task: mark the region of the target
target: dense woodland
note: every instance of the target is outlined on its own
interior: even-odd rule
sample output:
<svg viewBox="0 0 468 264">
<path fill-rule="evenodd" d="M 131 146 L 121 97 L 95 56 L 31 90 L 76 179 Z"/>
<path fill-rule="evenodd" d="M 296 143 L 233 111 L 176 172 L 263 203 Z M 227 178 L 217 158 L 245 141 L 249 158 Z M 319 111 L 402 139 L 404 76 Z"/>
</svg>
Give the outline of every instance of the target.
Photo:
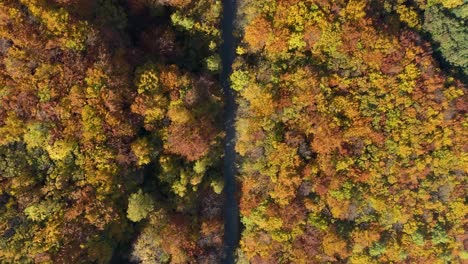
<svg viewBox="0 0 468 264">
<path fill-rule="evenodd" d="M 58 1 L 35 0 L 4 0 L 0 4 L 0 263 L 109 263 L 113 257 L 116 263 L 133 261 L 137 263 L 216 263 L 220 259 L 223 229 L 222 212 L 222 176 L 219 168 L 223 135 L 221 123 L 222 97 L 218 83 L 220 31 L 218 26 L 222 7 L 220 2 L 212 0 L 195 1 L 101 0 Z"/>
<path fill-rule="evenodd" d="M 230 82 L 238 97 L 237 140 L 240 219 L 242 226 L 237 263 L 461 263 L 468 261 L 467 150 L 468 4 L 461 0 L 239 0 L 236 23 L 237 50 Z M 222 5 L 221 0 L 1 0 L 0 5 L 0 263 L 222 263 L 223 253 L 223 149 L 224 141 L 223 112 L 224 97 L 219 79 Z"/>
<path fill-rule="evenodd" d="M 462 1 L 389 1 L 267 0 L 241 2 L 238 27 L 241 42 L 237 49 L 238 56 L 231 79 L 233 87 L 239 93 L 238 134 L 237 150 L 241 158 L 240 179 L 241 183 L 240 206 L 243 230 L 239 253 L 241 263 L 460 263 L 468 260 L 466 227 L 467 223 L 466 188 L 467 157 L 466 88 L 462 82 L 468 69 L 467 4 Z"/>
</svg>

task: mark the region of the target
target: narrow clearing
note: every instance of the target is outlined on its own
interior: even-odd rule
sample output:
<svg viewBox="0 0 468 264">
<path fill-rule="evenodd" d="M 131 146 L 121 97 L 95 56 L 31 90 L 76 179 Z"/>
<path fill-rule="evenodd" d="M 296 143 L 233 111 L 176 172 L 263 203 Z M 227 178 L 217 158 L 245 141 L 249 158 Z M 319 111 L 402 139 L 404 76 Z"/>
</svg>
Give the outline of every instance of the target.
<svg viewBox="0 0 468 264">
<path fill-rule="evenodd" d="M 235 255 L 239 239 L 239 222 L 240 222 L 238 205 L 236 197 L 236 174 L 235 159 L 236 155 L 235 150 L 235 143 L 236 133 L 235 129 L 236 105 L 235 96 L 230 86 L 229 79 L 232 69 L 232 65 L 235 53 L 235 39 L 233 35 L 233 28 L 236 4 L 235 0 L 223 0 L 222 36 L 223 40 L 223 44 L 221 48 L 222 69 L 221 76 L 221 82 L 225 98 L 225 104 L 224 123 L 226 135 L 224 150 L 224 161 L 223 172 L 225 179 L 225 193 L 226 197 L 225 204 L 225 232 L 224 236 L 225 254 L 225 258 L 223 262 L 229 264 L 234 263 Z"/>
</svg>

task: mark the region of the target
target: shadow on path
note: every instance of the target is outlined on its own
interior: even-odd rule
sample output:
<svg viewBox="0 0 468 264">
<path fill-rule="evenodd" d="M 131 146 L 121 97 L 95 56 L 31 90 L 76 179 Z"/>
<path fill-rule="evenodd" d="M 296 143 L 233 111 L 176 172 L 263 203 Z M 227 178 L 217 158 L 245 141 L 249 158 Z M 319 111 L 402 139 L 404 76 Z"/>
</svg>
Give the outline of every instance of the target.
<svg viewBox="0 0 468 264">
<path fill-rule="evenodd" d="M 238 202 L 236 198 L 236 170 L 235 161 L 236 157 L 235 146 L 236 135 L 235 126 L 235 121 L 237 106 L 236 107 L 235 95 L 230 86 L 229 77 L 232 71 L 232 65 L 235 54 L 235 39 L 233 34 L 234 22 L 236 11 L 236 0 L 222 0 L 223 5 L 222 30 L 222 35 L 223 43 L 221 49 L 222 71 L 220 76 L 225 98 L 224 122 L 226 136 L 224 150 L 224 159 L 223 172 L 225 180 L 225 187 L 224 189 L 226 197 L 225 202 L 225 231 L 224 235 L 225 257 L 222 263 L 230 264 L 234 263 L 236 250 L 238 245 L 240 232 L 239 231 L 239 225 L 240 221 L 239 214 Z"/>
</svg>

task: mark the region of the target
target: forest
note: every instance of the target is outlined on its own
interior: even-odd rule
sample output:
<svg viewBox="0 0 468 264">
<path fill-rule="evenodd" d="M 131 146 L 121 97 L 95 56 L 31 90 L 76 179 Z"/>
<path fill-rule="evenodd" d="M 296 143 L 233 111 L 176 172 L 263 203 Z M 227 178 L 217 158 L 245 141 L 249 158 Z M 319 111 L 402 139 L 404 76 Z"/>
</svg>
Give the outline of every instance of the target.
<svg viewBox="0 0 468 264">
<path fill-rule="evenodd" d="M 222 251 L 222 175 L 219 169 L 222 152 L 221 144 L 223 137 L 221 118 L 223 102 L 216 76 L 219 69 L 218 47 L 220 43 L 219 21 L 222 8 L 219 1 L 150 1 L 142 0 L 116 1 L 112 0 L 86 1 L 5 0 L 0 3 L 0 234 L 0 263 L 7 263 L 137 263 L 213 263 L 220 259 Z"/>
<path fill-rule="evenodd" d="M 242 35 L 232 76 L 232 88 L 238 91 L 237 151 L 241 158 L 240 180 L 241 184 L 240 203 L 241 220 L 244 227 L 239 250 L 239 263 L 466 263 L 468 256 L 466 181 L 467 164 L 466 77 L 468 67 L 467 30 L 468 4 L 460 1 L 374 1 L 268 0 L 240 2 L 238 30 Z"/>
<path fill-rule="evenodd" d="M 0 263 L 203 263 L 276 264 L 367 263 L 468 263 L 468 198 L 467 194 L 468 150 L 467 94 L 468 74 L 468 2 L 462 0 L 0 0 Z M 228 224 L 229 199 L 237 199 L 239 231 Z M 238 232 L 240 238 L 233 253 L 225 243 L 228 232 Z M 229 138 L 226 115 L 235 110 L 235 139 Z M 236 180 L 235 198 L 225 194 L 231 175 Z M 227 44 L 226 30 L 225 25 L 234 25 L 234 43 Z M 223 56 L 231 45 L 235 56 L 233 64 Z M 235 145 L 235 161 L 229 160 L 226 146 Z M 224 9 L 226 1 L 235 2 L 236 10 Z M 226 171 L 226 165 L 237 168 L 234 176 Z M 225 21 L 227 12 L 235 12 L 235 19 Z M 235 99 L 236 109 L 227 103 Z"/>
</svg>

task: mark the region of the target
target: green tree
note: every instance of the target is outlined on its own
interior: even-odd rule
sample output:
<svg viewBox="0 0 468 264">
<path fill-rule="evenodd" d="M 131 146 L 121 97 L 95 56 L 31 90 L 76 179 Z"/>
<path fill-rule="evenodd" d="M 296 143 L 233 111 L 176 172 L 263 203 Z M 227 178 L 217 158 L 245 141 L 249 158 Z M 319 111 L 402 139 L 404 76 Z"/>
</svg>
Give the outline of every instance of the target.
<svg viewBox="0 0 468 264">
<path fill-rule="evenodd" d="M 423 28 L 429 32 L 434 40 L 440 45 L 439 50 L 448 62 L 461 68 L 465 74 L 468 74 L 468 28 L 466 24 L 468 17 L 468 13 L 463 6 L 449 10 L 439 5 L 435 5 L 428 8 L 425 12 L 425 19 Z"/>
<path fill-rule="evenodd" d="M 150 195 L 145 193 L 140 189 L 139 191 L 133 194 L 129 197 L 129 201 L 128 205 L 127 214 L 128 219 L 129 219 L 134 222 L 138 222 L 145 218 L 152 211 L 153 211 L 155 206 L 154 201 Z"/>
<path fill-rule="evenodd" d="M 145 165 L 151 162 L 151 154 L 153 150 L 148 139 L 146 138 L 141 138 L 132 143 L 131 148 L 133 152 L 137 159 L 137 163 L 140 167 L 141 166 Z"/>
<path fill-rule="evenodd" d="M 232 88 L 237 91 L 240 91 L 245 88 L 248 84 L 250 79 L 247 71 L 237 70 L 233 72 L 230 78 Z"/>
<path fill-rule="evenodd" d="M 214 72 L 218 72 L 220 68 L 221 63 L 221 59 L 220 59 L 219 55 L 211 55 L 213 56 L 209 56 L 206 60 L 206 66 L 209 71 Z"/>
<path fill-rule="evenodd" d="M 42 221 L 46 219 L 61 209 L 60 204 L 55 201 L 50 200 L 46 200 L 41 202 L 34 204 L 31 205 L 26 208 L 25 208 L 24 212 L 28 217 L 30 219 L 34 221 Z"/>
</svg>

